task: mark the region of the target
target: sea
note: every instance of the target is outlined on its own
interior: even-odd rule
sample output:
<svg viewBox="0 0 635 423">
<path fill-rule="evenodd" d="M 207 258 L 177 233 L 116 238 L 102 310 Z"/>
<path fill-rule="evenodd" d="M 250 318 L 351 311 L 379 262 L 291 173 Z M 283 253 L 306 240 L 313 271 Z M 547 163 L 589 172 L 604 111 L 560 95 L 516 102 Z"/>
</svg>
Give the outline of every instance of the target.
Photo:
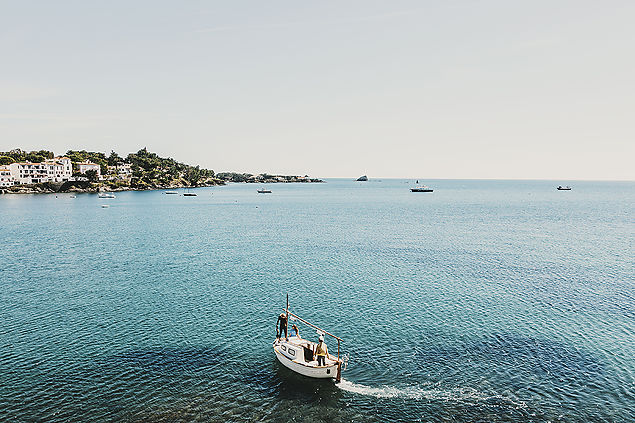
<svg viewBox="0 0 635 423">
<path fill-rule="evenodd" d="M 167 195 L 164 191 L 118 192 L 115 199 L 100 199 L 96 194 L 0 195 L 0 422 L 635 422 L 635 361 L 634 182 L 459 180 L 419 180 L 435 190 L 431 193 L 410 193 L 416 180 L 372 179 L 367 182 L 328 178 L 325 183 L 268 184 L 272 194 L 257 194 L 260 185 L 242 184 L 191 189 L 197 196 Z M 285 306 L 288 293 L 291 311 L 342 339 L 341 351 L 349 360 L 341 382 L 307 379 L 278 364 L 272 349 L 277 317 Z M 317 331 L 298 322 L 303 338 L 317 340 Z M 330 353 L 337 353 L 337 343 L 327 336 Z M 556 191 L 564 183 L 572 186 L 572 191 Z"/>
</svg>

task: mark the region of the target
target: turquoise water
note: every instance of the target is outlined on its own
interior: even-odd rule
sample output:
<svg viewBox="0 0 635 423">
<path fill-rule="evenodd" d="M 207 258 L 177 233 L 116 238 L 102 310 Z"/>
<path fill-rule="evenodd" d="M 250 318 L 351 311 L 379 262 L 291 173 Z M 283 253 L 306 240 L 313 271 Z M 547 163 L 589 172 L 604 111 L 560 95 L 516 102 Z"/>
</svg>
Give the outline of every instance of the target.
<svg viewBox="0 0 635 423">
<path fill-rule="evenodd" d="M 554 187 L 567 181 L 427 181 L 435 193 L 409 193 L 414 181 L 386 180 L 363 183 L 333 179 L 324 184 L 276 184 L 271 195 L 256 194 L 257 186 L 240 184 L 195 190 L 197 197 L 169 196 L 160 191 L 118 193 L 114 200 L 88 195 L 0 195 L 0 280 L 0 421 L 129 421 L 133 422 L 226 421 L 581 422 L 627 422 L 635 420 L 635 273 L 633 267 L 635 184 L 630 182 L 575 182 L 571 192 L 557 192 Z M 277 317 L 289 292 L 292 310 L 344 339 L 343 350 L 351 357 L 342 383 L 307 380 L 278 365 L 271 348 Z M 315 332 L 301 326 L 302 336 L 316 338 Z M 333 353 L 337 345 L 326 339 Z"/>
</svg>

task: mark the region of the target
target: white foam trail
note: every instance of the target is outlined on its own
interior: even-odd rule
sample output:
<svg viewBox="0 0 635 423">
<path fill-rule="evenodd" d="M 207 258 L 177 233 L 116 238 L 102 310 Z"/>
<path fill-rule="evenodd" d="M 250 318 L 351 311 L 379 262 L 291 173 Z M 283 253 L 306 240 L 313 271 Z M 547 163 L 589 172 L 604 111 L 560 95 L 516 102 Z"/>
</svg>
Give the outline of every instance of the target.
<svg viewBox="0 0 635 423">
<path fill-rule="evenodd" d="M 496 396 L 487 395 L 471 388 L 456 388 L 451 390 L 423 389 L 417 386 L 395 387 L 391 386 L 373 387 L 355 383 L 342 379 L 340 383 L 336 384 L 340 389 L 362 395 L 373 396 L 377 398 L 402 398 L 418 400 L 436 400 L 458 402 L 479 402 L 492 399 L 496 399 L 511 403 L 520 407 L 525 407 L 524 403 L 516 403 L 511 399 L 496 395 Z"/>
</svg>

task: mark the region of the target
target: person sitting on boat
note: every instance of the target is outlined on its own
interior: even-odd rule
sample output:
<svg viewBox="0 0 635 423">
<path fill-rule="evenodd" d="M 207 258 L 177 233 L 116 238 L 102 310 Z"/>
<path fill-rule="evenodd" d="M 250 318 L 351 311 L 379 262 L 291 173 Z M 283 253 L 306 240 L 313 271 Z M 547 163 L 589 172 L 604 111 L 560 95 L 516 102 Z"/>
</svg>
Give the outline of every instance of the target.
<svg viewBox="0 0 635 423">
<path fill-rule="evenodd" d="M 295 337 L 300 338 L 299 331 L 299 330 L 296 324 L 293 324 L 292 327 L 292 336 L 297 336 Z"/>
<path fill-rule="evenodd" d="M 285 313 L 281 313 L 278 318 L 277 325 L 277 338 L 280 338 L 282 335 L 283 330 L 286 338 L 284 339 L 288 339 L 287 328 L 287 317 Z"/>
<path fill-rule="evenodd" d="M 318 366 L 325 365 L 325 360 L 328 353 L 328 350 L 326 345 L 324 342 L 324 336 L 320 334 L 319 341 L 319 342 L 316 347 L 315 354 L 317 357 L 317 362 Z"/>
</svg>

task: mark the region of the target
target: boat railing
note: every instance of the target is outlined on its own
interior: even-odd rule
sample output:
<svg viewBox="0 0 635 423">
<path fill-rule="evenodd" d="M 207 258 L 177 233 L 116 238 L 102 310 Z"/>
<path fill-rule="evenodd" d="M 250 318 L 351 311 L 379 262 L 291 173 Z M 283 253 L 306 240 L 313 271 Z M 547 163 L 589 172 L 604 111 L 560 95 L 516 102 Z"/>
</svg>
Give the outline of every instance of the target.
<svg viewBox="0 0 635 423">
<path fill-rule="evenodd" d="M 340 361 L 340 342 L 344 342 L 341 338 L 334 335 L 326 331 L 307 321 L 303 319 L 297 315 L 291 312 L 287 309 L 283 309 L 283 311 L 288 314 L 286 315 L 292 316 L 296 319 L 304 323 L 320 332 L 321 332 L 337 340 L 338 344 L 337 362 L 338 361 Z"/>
</svg>

